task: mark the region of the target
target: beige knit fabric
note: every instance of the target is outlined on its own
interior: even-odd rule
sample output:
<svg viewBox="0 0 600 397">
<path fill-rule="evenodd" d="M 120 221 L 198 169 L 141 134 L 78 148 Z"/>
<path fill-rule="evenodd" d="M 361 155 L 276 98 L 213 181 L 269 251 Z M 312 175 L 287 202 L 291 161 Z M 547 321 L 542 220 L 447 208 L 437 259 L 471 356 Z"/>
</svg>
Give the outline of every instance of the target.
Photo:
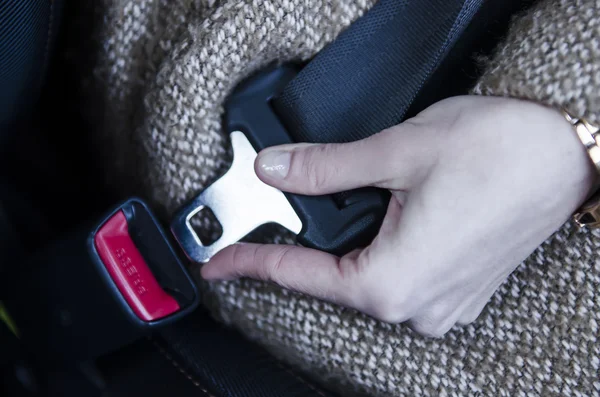
<svg viewBox="0 0 600 397">
<path fill-rule="evenodd" d="M 339 307 L 250 280 L 203 285 L 207 303 L 216 317 L 240 330 L 287 361 L 302 368 L 345 395 L 361 392 L 376 396 L 421 396 L 471 395 L 504 396 L 600 395 L 600 256 L 600 233 L 579 232 L 568 224 L 538 249 L 503 285 L 474 325 L 455 328 L 443 339 L 429 339 L 417 335 L 402 325 L 389 325 Z M 239 80 L 272 61 L 310 58 L 373 4 L 376 0 L 225 0 L 221 1 L 165 0 L 106 1 L 95 4 L 103 22 L 95 36 L 98 46 L 91 75 L 84 82 L 95 97 L 81 103 L 95 122 L 92 132 L 106 154 L 108 173 L 115 181 L 136 179 L 140 185 L 118 185 L 125 193 L 142 193 L 167 215 L 226 170 L 230 159 L 228 142 L 220 125 L 223 100 Z M 568 105 L 571 111 L 597 121 L 600 113 L 600 0 L 542 0 L 534 10 L 519 18 L 476 89 L 477 93 L 526 97 L 554 105 Z M 257 236 L 264 241 L 290 241 L 276 232 L 269 237 Z"/>
<path fill-rule="evenodd" d="M 595 123 L 600 123 L 600 0 L 542 0 L 540 4 L 525 16 L 516 20 L 503 46 L 499 50 L 493 60 L 487 64 L 486 72 L 475 88 L 475 92 L 481 94 L 510 96 L 534 100 L 556 107 L 566 107 L 570 111 Z"/>
</svg>

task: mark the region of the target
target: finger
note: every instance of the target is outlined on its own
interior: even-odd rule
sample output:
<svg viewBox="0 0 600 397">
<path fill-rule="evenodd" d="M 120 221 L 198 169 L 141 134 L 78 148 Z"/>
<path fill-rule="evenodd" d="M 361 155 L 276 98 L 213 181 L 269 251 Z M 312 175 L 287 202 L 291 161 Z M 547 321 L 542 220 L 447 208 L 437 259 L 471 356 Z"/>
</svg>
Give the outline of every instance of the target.
<svg viewBox="0 0 600 397">
<path fill-rule="evenodd" d="M 343 259 L 320 251 L 295 246 L 281 245 L 235 244 L 217 253 L 201 270 L 202 277 L 208 280 L 230 280 L 244 277 L 273 282 L 283 287 L 335 303 L 351 307 L 355 307 L 352 290 L 357 286 L 358 281 L 352 268 L 356 262 L 357 252 L 353 252 Z"/>
<path fill-rule="evenodd" d="M 435 139 L 430 139 L 429 128 L 424 125 L 406 122 L 397 126 L 356 142 L 340 144 L 308 144 L 290 145 L 268 148 L 260 153 L 255 164 L 255 170 L 260 179 L 266 183 L 285 191 L 310 195 L 328 194 L 368 186 L 374 186 L 391 189 L 408 189 L 427 173 L 429 166 L 434 163 L 436 156 Z"/>
<path fill-rule="evenodd" d="M 457 324 L 465 326 L 475 322 L 489 301 L 491 294 L 488 296 L 481 296 L 476 299 L 470 306 L 466 308 L 457 321 Z"/>
<path fill-rule="evenodd" d="M 466 325 L 463 322 L 465 313 L 470 313 L 472 308 L 479 304 L 479 300 L 492 286 L 496 284 L 499 279 L 498 277 L 488 282 L 479 284 L 470 283 L 460 287 L 455 286 L 451 289 L 441 293 L 434 297 L 430 302 L 423 305 L 418 314 L 412 317 L 409 322 L 409 325 L 412 329 L 421 334 L 436 337 L 440 337 L 450 331 L 455 324 Z"/>
<path fill-rule="evenodd" d="M 422 309 L 420 313 L 409 320 L 409 324 L 410 328 L 422 335 L 439 338 L 445 335 L 456 323 L 458 317 L 463 310 L 465 305 L 469 302 L 468 297 L 461 294 L 461 296 L 450 297 L 446 296 L 428 304 Z"/>
<path fill-rule="evenodd" d="M 504 274 L 494 280 L 476 295 L 464 309 L 458 319 L 457 323 L 461 325 L 467 325 L 472 323 L 478 318 L 485 307 L 490 301 L 492 297 L 500 286 L 506 279 L 508 276 Z"/>
</svg>

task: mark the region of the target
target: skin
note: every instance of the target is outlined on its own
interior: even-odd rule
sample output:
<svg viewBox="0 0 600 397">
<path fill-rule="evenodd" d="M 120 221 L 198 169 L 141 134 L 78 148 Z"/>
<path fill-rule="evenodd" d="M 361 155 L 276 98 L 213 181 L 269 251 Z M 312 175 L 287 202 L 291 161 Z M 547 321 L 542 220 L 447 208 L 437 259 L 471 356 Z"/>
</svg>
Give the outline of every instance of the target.
<svg viewBox="0 0 600 397">
<path fill-rule="evenodd" d="M 407 322 L 414 330 L 426 336 L 441 337 L 456 324 L 468 324 L 476 319 L 501 283 L 542 243 L 564 224 L 590 193 L 597 175 L 583 146 L 570 126 L 558 111 L 531 102 L 502 98 L 464 96 L 441 101 L 411 119 L 362 141 L 345 144 L 299 144 L 269 148 L 259 153 L 255 168 L 260 180 L 284 191 L 310 195 L 327 194 L 365 186 L 374 186 L 391 190 L 392 198 L 380 233 L 370 246 L 356 250 L 341 258 L 303 247 L 279 245 L 235 244 L 221 251 L 200 270 L 206 280 L 229 280 L 246 277 L 274 282 L 286 288 L 359 310 L 382 321 L 393 323 Z"/>
</svg>

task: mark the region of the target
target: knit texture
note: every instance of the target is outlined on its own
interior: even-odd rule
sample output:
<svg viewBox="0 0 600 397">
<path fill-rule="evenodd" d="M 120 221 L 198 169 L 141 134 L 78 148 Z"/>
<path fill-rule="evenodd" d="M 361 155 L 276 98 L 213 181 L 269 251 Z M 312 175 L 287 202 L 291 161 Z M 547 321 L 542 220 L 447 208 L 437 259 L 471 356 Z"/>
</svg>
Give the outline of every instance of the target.
<svg viewBox="0 0 600 397">
<path fill-rule="evenodd" d="M 543 1 L 526 15 L 516 19 L 504 44 L 499 49 L 492 60 L 487 63 L 486 71 L 474 89 L 477 94 L 506 96 L 534 100 L 550 106 L 567 108 L 570 112 L 598 124 L 600 120 L 600 0 L 550 0 Z"/>
<path fill-rule="evenodd" d="M 235 327 L 283 359 L 306 370 L 344 395 L 363 392 L 376 396 L 436 396 L 459 395 L 514 396 L 600 395 L 600 343 L 598 339 L 600 318 L 600 232 L 580 232 L 568 223 L 529 257 L 500 288 L 475 323 L 453 329 L 442 339 L 423 338 L 402 325 L 389 325 L 350 310 L 281 289 L 269 284 L 247 280 L 202 285 L 207 305 L 218 319 Z M 221 125 L 223 100 L 238 81 L 272 61 L 308 60 L 376 1 L 372 0 L 243 0 L 204 1 L 182 0 L 95 1 L 102 24 L 95 33 L 96 48 L 91 72 L 83 84 L 94 97 L 80 101 L 90 120 L 91 131 L 106 156 L 107 174 L 123 193 L 142 194 L 167 215 L 226 171 L 230 161 L 229 143 Z M 600 106 L 600 0 L 556 0 L 543 2 L 515 21 L 506 41 L 499 48 L 474 92 L 481 94 L 524 97 L 552 105 L 567 105 L 572 112 L 598 122 Z M 255 235 L 259 241 L 292 242 L 286 234 L 269 232 Z M 210 222 L 203 221 L 199 227 L 209 230 Z"/>
</svg>

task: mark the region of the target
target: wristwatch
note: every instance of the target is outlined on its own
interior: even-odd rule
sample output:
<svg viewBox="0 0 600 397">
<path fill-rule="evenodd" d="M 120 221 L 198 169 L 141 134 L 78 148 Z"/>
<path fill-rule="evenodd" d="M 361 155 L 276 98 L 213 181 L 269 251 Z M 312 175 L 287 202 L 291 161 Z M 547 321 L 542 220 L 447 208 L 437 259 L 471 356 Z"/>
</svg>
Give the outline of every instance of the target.
<svg viewBox="0 0 600 397">
<path fill-rule="evenodd" d="M 599 175 L 600 175 L 600 127 L 591 123 L 585 119 L 576 117 L 565 109 L 562 110 L 563 115 L 572 126 L 581 141 L 585 147 Z M 579 227 L 596 228 L 600 228 L 600 191 L 598 191 L 598 182 L 595 191 L 591 196 L 576 212 L 573 216 L 574 221 Z"/>
</svg>

